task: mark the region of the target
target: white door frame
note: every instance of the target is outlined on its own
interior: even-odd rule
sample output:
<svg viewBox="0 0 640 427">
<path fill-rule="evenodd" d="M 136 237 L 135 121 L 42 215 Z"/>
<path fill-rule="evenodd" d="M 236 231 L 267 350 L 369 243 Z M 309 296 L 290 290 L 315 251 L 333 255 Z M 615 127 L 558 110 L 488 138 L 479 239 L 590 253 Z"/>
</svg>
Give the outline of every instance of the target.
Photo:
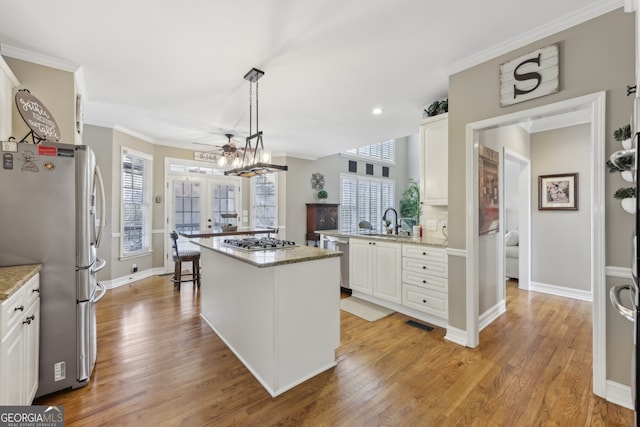
<svg viewBox="0 0 640 427">
<path fill-rule="evenodd" d="M 513 124 L 526 120 L 579 110 L 589 110 L 591 117 L 591 172 L 592 176 L 591 197 L 592 201 L 591 214 L 591 287 L 593 295 L 593 348 L 593 393 L 604 398 L 606 391 L 606 321 L 605 226 L 605 195 L 604 191 L 605 173 L 605 125 L 606 91 L 591 94 L 547 105 L 467 124 L 466 129 L 466 193 L 467 201 L 466 224 L 466 345 L 473 348 L 479 344 L 478 281 L 479 273 L 478 250 L 478 168 L 477 163 L 478 153 L 478 132 L 488 128 Z"/>
<path fill-rule="evenodd" d="M 530 159 L 504 146 L 503 157 L 505 161 L 505 171 L 507 159 L 519 165 L 518 182 L 518 225 L 519 231 L 518 284 L 519 289 L 530 290 L 531 272 L 530 270 L 531 260 L 531 168 Z M 505 187 L 503 184 L 502 191 L 502 195 L 500 203 L 500 219 L 506 218 L 505 199 Z M 504 267 L 502 273 L 504 278 Z M 506 227 L 501 229 L 506 231 Z M 505 179 L 507 175 L 503 174 Z"/>
</svg>

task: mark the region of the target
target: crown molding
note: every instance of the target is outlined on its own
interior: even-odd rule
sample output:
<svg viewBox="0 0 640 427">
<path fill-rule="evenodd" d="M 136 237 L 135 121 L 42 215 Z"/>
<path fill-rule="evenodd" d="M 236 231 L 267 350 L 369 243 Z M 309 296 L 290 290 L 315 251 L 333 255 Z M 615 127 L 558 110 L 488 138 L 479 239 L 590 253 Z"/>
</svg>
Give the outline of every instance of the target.
<svg viewBox="0 0 640 427">
<path fill-rule="evenodd" d="M 149 143 L 156 144 L 158 143 L 155 139 L 148 136 L 144 134 L 134 130 L 116 124 L 116 125 L 113 126 L 113 130 L 120 132 Z"/>
<path fill-rule="evenodd" d="M 75 73 L 80 69 L 80 65 L 73 62 L 64 60 L 43 54 L 30 51 L 5 44 L 0 44 L 0 54 L 13 58 L 41 65 L 64 71 Z"/>
<path fill-rule="evenodd" d="M 452 75 L 532 43 L 541 39 L 552 35 L 622 7 L 625 6 L 628 0 L 604 0 L 579 10 L 573 13 L 552 21 L 520 36 L 511 39 L 459 61 L 451 64 L 443 68 L 443 72 L 448 76 Z"/>
</svg>

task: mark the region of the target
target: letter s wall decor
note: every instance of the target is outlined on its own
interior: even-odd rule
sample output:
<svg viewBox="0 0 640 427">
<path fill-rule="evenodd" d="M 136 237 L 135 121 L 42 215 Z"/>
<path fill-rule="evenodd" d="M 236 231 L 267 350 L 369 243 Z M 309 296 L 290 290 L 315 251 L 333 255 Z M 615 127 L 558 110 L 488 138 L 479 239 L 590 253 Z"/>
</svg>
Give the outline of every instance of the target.
<svg viewBox="0 0 640 427">
<path fill-rule="evenodd" d="M 500 99 L 502 107 L 547 95 L 559 91 L 559 66 L 558 45 L 554 44 L 507 62 L 500 65 Z"/>
</svg>

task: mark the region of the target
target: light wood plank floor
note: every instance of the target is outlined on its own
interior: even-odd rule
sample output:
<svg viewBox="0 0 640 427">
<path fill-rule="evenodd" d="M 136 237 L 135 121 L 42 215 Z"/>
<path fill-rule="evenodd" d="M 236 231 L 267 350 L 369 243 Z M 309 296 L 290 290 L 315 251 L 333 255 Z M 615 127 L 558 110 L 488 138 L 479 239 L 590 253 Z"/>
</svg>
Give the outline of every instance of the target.
<svg viewBox="0 0 640 427">
<path fill-rule="evenodd" d="M 109 291 L 98 307 L 98 360 L 92 381 L 87 387 L 38 399 L 35 404 L 65 405 L 65 426 L 300 426 L 626 426 L 632 423 L 633 415 L 631 411 L 606 402 L 592 394 L 591 367 L 591 305 L 585 302 L 520 291 L 512 284 L 508 287 L 507 312 L 481 333 L 481 345 L 475 349 L 467 349 L 443 340 L 444 330 L 438 328 L 428 332 L 406 325 L 407 317 L 397 313 L 372 323 L 341 311 L 341 345 L 337 351 L 338 366 L 273 399 L 260 385 L 224 344 L 199 317 L 199 297 L 187 283 L 179 294 L 166 276 L 147 279 Z"/>
</svg>

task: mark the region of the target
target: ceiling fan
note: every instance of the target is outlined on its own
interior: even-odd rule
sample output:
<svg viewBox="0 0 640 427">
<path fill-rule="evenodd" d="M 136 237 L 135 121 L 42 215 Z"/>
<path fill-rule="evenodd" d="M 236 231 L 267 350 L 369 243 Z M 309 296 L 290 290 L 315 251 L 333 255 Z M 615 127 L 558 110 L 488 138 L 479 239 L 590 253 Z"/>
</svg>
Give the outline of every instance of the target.
<svg viewBox="0 0 640 427">
<path fill-rule="evenodd" d="M 223 135 L 227 138 L 227 142 L 223 145 L 216 145 L 214 149 L 206 152 L 207 154 L 211 154 L 215 155 L 211 159 L 221 167 L 230 166 L 236 167 L 241 161 L 244 154 L 244 148 L 240 148 L 235 140 L 232 139 L 234 135 L 230 133 L 226 133 Z M 198 142 L 193 142 L 196 144 L 206 145 L 210 146 L 210 144 L 205 144 Z"/>
</svg>

